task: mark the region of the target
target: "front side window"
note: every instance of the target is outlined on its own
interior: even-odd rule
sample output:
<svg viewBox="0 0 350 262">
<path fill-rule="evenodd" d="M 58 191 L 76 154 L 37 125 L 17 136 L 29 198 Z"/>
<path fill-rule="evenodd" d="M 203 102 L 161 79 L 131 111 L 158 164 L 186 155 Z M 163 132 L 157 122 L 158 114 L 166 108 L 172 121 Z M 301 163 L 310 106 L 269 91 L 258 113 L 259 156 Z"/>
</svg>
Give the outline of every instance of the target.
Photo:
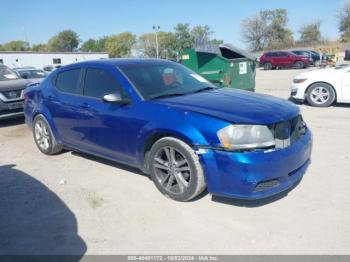
<svg viewBox="0 0 350 262">
<path fill-rule="evenodd" d="M 119 83 L 115 78 L 114 76 L 109 73 L 101 69 L 87 68 L 84 83 L 84 95 L 87 96 L 95 98 L 102 99 L 105 95 L 112 94 L 117 92 L 121 92 L 122 89 Z"/>
<path fill-rule="evenodd" d="M 121 70 L 128 78 L 139 93 L 144 99 L 151 99 L 169 96 L 184 95 L 201 91 L 202 90 L 213 89 L 218 88 L 201 76 L 181 65 L 176 63 L 160 62 L 151 62 L 153 63 L 127 64 L 119 66 Z"/>
<path fill-rule="evenodd" d="M 57 75 L 56 84 L 57 89 L 61 91 L 66 93 L 77 94 L 78 92 L 78 87 L 80 78 L 80 74 L 81 70 L 79 69 L 74 69 L 62 72 Z"/>
</svg>

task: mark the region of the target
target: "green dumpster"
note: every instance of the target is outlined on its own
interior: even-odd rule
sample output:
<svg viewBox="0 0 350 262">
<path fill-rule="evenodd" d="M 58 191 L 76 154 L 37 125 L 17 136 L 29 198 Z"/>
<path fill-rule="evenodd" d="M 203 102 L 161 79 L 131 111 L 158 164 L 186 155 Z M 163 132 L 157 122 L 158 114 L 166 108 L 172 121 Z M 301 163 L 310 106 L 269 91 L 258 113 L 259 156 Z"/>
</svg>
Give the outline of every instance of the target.
<svg viewBox="0 0 350 262">
<path fill-rule="evenodd" d="M 256 57 L 253 55 L 229 44 L 224 44 L 214 48 L 200 48 L 186 49 L 181 52 L 181 63 L 191 69 L 216 85 L 220 87 L 228 87 L 254 91 L 255 89 L 256 61 Z"/>
</svg>

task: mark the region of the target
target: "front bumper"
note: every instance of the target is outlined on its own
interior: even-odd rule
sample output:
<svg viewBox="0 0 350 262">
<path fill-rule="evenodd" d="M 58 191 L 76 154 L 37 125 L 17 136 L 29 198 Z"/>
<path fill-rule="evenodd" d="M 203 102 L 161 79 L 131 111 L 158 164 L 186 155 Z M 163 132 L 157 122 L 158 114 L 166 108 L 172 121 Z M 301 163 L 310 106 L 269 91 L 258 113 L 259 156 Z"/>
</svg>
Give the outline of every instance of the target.
<svg viewBox="0 0 350 262">
<path fill-rule="evenodd" d="M 290 98 L 301 102 L 305 100 L 306 90 L 308 86 L 307 83 L 297 84 L 293 83 L 291 87 L 291 91 Z"/>
<path fill-rule="evenodd" d="M 18 117 L 20 117 L 24 115 L 23 110 L 23 106 L 24 102 L 23 99 L 18 100 L 9 102 L 3 102 L 0 98 L 0 120 Z"/>
<path fill-rule="evenodd" d="M 206 177 L 209 192 L 215 195 L 244 199 L 256 199 L 268 197 L 277 194 L 286 190 L 293 186 L 301 179 L 310 163 L 310 159 L 312 148 L 312 134 L 308 130 L 297 142 L 287 148 L 283 149 L 268 151 L 261 151 L 241 153 L 212 150 L 207 150 L 205 154 L 201 154 L 201 161 Z"/>
</svg>

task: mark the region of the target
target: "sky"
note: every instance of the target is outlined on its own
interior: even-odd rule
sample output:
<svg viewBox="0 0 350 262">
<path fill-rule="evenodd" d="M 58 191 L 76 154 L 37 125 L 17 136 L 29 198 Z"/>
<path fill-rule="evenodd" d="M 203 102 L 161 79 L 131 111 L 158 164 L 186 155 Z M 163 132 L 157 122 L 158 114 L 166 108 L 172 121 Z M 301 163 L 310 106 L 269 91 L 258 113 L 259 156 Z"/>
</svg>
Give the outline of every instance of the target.
<svg viewBox="0 0 350 262">
<path fill-rule="evenodd" d="M 242 20 L 255 14 L 262 10 L 280 8 L 288 9 L 289 21 L 288 26 L 294 33 L 294 37 L 298 39 L 298 31 L 301 26 L 318 20 L 322 20 L 321 29 L 323 36 L 331 40 L 339 38 L 337 14 L 345 0 L 320 0 L 316 1 L 296 0 L 176 0 L 51 0 L 47 1 L 37 0 L 0 0 L 0 43 L 16 40 L 25 40 L 32 44 L 45 43 L 54 35 L 60 31 L 67 29 L 71 29 L 77 32 L 81 40 L 85 41 L 90 38 L 97 38 L 126 31 L 130 31 L 137 35 L 152 31 L 152 25 L 159 25 L 162 31 L 171 31 L 177 23 L 188 23 L 192 26 L 197 25 L 209 25 L 214 32 L 214 38 L 223 39 L 225 43 L 230 43 L 246 49 L 246 46 L 241 37 L 241 24 Z"/>
</svg>

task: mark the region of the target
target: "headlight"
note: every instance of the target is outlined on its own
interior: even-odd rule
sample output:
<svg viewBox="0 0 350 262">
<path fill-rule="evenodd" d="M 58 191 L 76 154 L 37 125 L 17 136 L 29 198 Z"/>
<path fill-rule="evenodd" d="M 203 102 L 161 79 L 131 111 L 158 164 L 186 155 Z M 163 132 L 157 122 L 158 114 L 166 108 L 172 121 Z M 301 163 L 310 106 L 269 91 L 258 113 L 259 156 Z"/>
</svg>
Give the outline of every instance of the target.
<svg viewBox="0 0 350 262">
<path fill-rule="evenodd" d="M 266 148 L 270 147 L 275 146 L 275 141 L 272 133 L 267 126 L 257 125 L 230 125 L 218 131 L 217 134 L 222 146 L 226 149 L 231 150 L 240 150 L 260 148 Z"/>
<path fill-rule="evenodd" d="M 305 78 L 301 78 L 303 79 L 293 79 L 293 83 L 297 83 L 296 84 L 300 83 L 304 83 L 307 79 Z"/>
</svg>

